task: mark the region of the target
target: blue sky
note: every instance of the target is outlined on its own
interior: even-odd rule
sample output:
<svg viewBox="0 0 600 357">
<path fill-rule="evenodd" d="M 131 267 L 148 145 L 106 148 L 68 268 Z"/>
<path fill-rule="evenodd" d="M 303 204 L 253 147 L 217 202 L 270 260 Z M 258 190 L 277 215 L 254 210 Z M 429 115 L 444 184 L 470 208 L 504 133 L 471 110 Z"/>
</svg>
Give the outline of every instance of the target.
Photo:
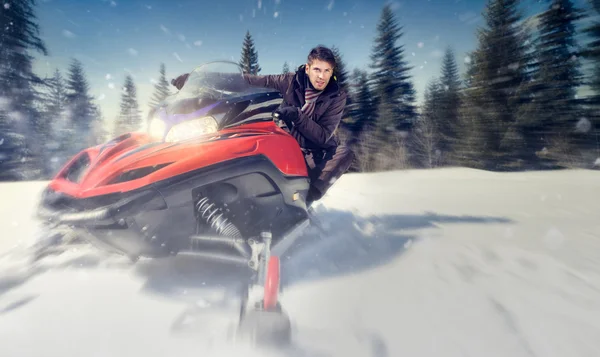
<svg viewBox="0 0 600 357">
<path fill-rule="evenodd" d="M 160 62 L 165 63 L 168 79 L 189 71 L 202 62 L 224 59 L 238 61 L 244 36 L 248 29 L 255 41 L 263 74 L 280 73 L 285 60 L 294 66 L 304 63 L 309 50 L 317 44 L 334 45 L 340 49 L 349 70 L 356 68 L 367 68 L 379 17 L 386 0 L 217 0 L 38 0 L 39 4 L 37 13 L 42 37 L 50 53 L 47 57 L 37 56 L 36 73 L 50 76 L 57 67 L 65 74 L 71 57 L 81 59 L 90 82 L 92 93 L 100 105 L 107 123 L 112 123 L 119 111 L 120 91 L 127 73 L 132 74 L 138 89 L 138 99 L 142 113 L 146 115 L 153 88 L 152 81 L 158 77 Z M 411 74 L 420 100 L 428 80 L 439 75 L 441 54 L 448 45 L 453 48 L 462 73 L 466 52 L 476 47 L 476 28 L 484 25 L 482 15 L 486 0 L 403 0 L 391 2 L 399 23 L 403 28 L 404 35 L 399 43 L 404 46 L 406 57 L 412 67 Z M 523 10 L 527 16 L 537 13 L 545 5 L 543 1 L 523 0 Z M 584 4 L 587 0 L 577 0 L 577 4 Z"/>
</svg>

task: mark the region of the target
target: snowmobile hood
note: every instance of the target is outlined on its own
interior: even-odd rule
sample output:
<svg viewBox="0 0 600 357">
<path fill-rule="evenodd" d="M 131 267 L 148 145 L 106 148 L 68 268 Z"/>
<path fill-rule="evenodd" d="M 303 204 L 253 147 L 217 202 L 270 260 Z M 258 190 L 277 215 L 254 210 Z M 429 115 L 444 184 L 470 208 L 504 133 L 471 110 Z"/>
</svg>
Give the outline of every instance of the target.
<svg viewBox="0 0 600 357">
<path fill-rule="evenodd" d="M 264 155 L 274 162 L 285 175 L 296 176 L 307 176 L 305 163 L 300 156 L 289 158 L 289 153 L 285 148 L 295 144 L 295 140 L 273 122 L 254 123 L 222 130 L 216 133 L 180 142 L 170 143 L 153 139 L 150 135 L 143 133 L 131 133 L 123 135 L 107 143 L 84 150 L 68 162 L 49 184 L 50 189 L 78 198 L 83 198 L 112 193 L 130 191 L 198 169 L 203 168 L 229 160 L 247 156 Z"/>
</svg>

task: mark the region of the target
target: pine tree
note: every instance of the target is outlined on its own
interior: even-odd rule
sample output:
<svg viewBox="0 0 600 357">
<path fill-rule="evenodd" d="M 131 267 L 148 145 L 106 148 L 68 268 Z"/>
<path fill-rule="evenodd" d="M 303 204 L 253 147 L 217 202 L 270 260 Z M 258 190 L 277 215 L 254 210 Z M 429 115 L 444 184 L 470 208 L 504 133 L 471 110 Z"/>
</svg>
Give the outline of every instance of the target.
<svg viewBox="0 0 600 357">
<path fill-rule="evenodd" d="M 69 113 L 68 121 L 71 129 L 71 139 L 74 143 L 71 154 L 72 155 L 89 146 L 90 142 L 90 133 L 95 121 L 93 97 L 89 94 L 90 87 L 84 72 L 83 65 L 79 60 L 73 58 L 70 63 L 67 81 L 67 109 Z"/>
<path fill-rule="evenodd" d="M 373 129 L 375 109 L 372 92 L 370 87 L 369 78 L 367 72 L 356 68 L 353 73 L 353 85 L 354 89 L 351 92 L 352 99 L 349 108 L 349 114 L 351 121 L 349 128 L 355 137 L 358 137 L 364 131 Z"/>
<path fill-rule="evenodd" d="M 399 129 L 408 129 L 416 116 L 415 97 L 415 91 L 408 72 L 411 68 L 403 58 L 404 54 L 403 46 L 396 43 L 403 36 L 402 29 L 397 23 L 390 5 L 386 4 L 382 10 L 380 20 L 377 26 L 377 34 L 371 56 L 373 72 L 374 92 L 377 102 L 377 137 L 384 140 Z"/>
<path fill-rule="evenodd" d="M 586 79 L 586 83 L 591 89 L 591 94 L 584 100 L 587 119 L 588 117 L 591 122 L 590 125 L 588 145 L 596 148 L 596 157 L 600 159 L 600 146 L 599 142 L 600 134 L 600 21 L 594 19 L 592 23 L 583 29 L 583 33 L 591 38 L 582 52 L 582 56 L 590 62 L 591 72 Z M 600 14 L 600 1 L 592 1 L 593 9 L 589 15 L 597 18 Z"/>
<path fill-rule="evenodd" d="M 46 176 L 53 175 L 60 166 L 65 163 L 68 158 L 68 148 L 74 144 L 66 111 L 67 103 L 67 95 L 65 81 L 59 69 L 56 69 L 53 76 L 47 80 L 47 92 L 44 98 L 43 105 L 43 116 L 48 124 L 45 155 L 47 159 Z"/>
<path fill-rule="evenodd" d="M 478 32 L 479 46 L 471 55 L 471 81 L 465 93 L 464 106 L 461 110 L 462 114 L 462 138 L 460 152 L 464 164 L 492 169 L 507 169 L 522 164 L 524 141 L 521 129 L 517 121 L 519 109 L 525 99 L 523 88 L 527 80 L 527 67 L 531 60 L 528 53 L 528 36 L 522 23 L 522 17 L 518 10 L 519 0 L 489 0 L 484 13 L 487 27 Z"/>
<path fill-rule="evenodd" d="M 540 20 L 538 42 L 536 47 L 535 64 L 532 75 L 533 79 L 528 90 L 531 97 L 530 103 L 522 108 L 521 120 L 530 150 L 535 152 L 545 148 L 552 150 L 552 145 L 556 140 L 563 141 L 566 146 L 572 138 L 576 124 L 581 115 L 580 103 L 577 97 L 577 88 L 582 82 L 581 64 L 578 58 L 579 52 L 575 36 L 575 22 L 582 18 L 583 14 L 580 10 L 576 8 L 571 0 L 552 0 L 547 10 L 539 16 Z"/>
<path fill-rule="evenodd" d="M 429 82 L 424 94 L 424 99 L 423 110 L 414 127 L 414 131 L 412 137 L 414 151 L 416 160 L 415 164 L 424 167 L 431 168 L 440 165 L 442 152 L 441 148 L 442 144 L 442 131 L 443 125 L 446 120 L 446 111 L 443 105 L 445 99 L 448 95 L 447 85 L 443 83 L 449 79 L 442 80 L 434 79 Z"/>
<path fill-rule="evenodd" d="M 459 139 L 457 133 L 459 122 L 460 94 L 461 86 L 459 71 L 452 48 L 447 48 L 443 57 L 441 75 L 439 82 L 439 88 L 441 91 L 434 96 L 436 109 L 439 113 L 439 117 L 437 123 L 437 128 L 439 136 L 438 149 L 446 156 L 453 150 L 453 146 Z M 433 86 L 429 91 L 433 91 Z"/>
<path fill-rule="evenodd" d="M 141 114 L 139 108 L 137 98 L 137 91 L 133 79 L 130 75 L 126 75 L 121 100 L 120 109 L 120 114 L 116 121 L 113 136 L 118 136 L 127 132 L 135 131 L 139 130 L 142 122 Z"/>
<path fill-rule="evenodd" d="M 333 46 L 332 49 L 336 63 L 336 68 L 334 74 L 341 89 L 347 92 L 348 90 L 348 73 L 346 69 L 346 65 L 344 61 L 343 57 L 338 47 Z"/>
<path fill-rule="evenodd" d="M 290 68 L 287 61 L 285 61 L 283 67 L 282 72 L 283 74 L 288 73 L 290 72 Z"/>
<path fill-rule="evenodd" d="M 258 61 L 258 54 L 255 48 L 254 42 L 248 30 L 244 39 L 242 51 L 241 56 L 240 65 L 244 74 L 252 74 L 257 75 L 261 70 Z"/>
<path fill-rule="evenodd" d="M 155 91 L 149 105 L 151 109 L 156 108 L 165 98 L 171 94 L 169 82 L 166 79 L 166 71 L 165 64 L 161 62 L 159 71 L 160 75 L 158 80 L 154 87 Z"/>
<path fill-rule="evenodd" d="M 39 177 L 42 161 L 39 157 L 41 144 L 37 137 L 42 130 L 36 126 L 41 120 L 39 112 L 35 106 L 37 95 L 35 87 L 43 83 L 41 79 L 33 73 L 32 64 L 34 58 L 30 51 L 36 51 L 44 55 L 48 54 L 45 45 L 39 36 L 39 28 L 35 12 L 36 0 L 22 0 L 4 3 L 0 8 L 0 143 L 0 179 L 34 178 Z"/>
</svg>

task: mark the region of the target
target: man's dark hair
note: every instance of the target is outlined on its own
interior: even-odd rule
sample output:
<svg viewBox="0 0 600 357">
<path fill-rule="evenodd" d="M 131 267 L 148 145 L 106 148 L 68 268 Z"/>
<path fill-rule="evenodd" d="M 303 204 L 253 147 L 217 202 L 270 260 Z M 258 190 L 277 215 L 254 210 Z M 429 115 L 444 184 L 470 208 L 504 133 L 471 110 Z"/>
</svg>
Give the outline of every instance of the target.
<svg viewBox="0 0 600 357">
<path fill-rule="evenodd" d="M 309 54 L 307 60 L 310 65 L 314 60 L 319 60 L 327 62 L 334 68 L 336 67 L 336 62 L 335 57 L 332 51 L 328 48 L 324 46 L 320 45 L 311 50 Z"/>
</svg>

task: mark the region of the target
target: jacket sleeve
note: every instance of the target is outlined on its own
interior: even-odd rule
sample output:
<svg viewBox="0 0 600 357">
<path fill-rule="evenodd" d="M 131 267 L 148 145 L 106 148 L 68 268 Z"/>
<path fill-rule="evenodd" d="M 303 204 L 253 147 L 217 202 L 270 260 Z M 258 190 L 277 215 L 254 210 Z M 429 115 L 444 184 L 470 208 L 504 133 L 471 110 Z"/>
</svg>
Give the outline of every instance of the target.
<svg viewBox="0 0 600 357">
<path fill-rule="evenodd" d="M 322 116 L 316 120 L 311 119 L 299 109 L 298 119 L 294 120 L 294 125 L 299 132 L 308 139 L 317 145 L 325 148 L 327 143 L 330 140 L 341 121 L 347 100 L 345 92 L 338 97 L 336 98 Z"/>
<path fill-rule="evenodd" d="M 287 74 L 273 75 L 254 75 L 244 74 L 244 77 L 249 84 L 255 86 L 271 88 L 275 89 L 284 94 L 290 82 L 290 77 L 294 76 L 293 72 Z"/>
</svg>

